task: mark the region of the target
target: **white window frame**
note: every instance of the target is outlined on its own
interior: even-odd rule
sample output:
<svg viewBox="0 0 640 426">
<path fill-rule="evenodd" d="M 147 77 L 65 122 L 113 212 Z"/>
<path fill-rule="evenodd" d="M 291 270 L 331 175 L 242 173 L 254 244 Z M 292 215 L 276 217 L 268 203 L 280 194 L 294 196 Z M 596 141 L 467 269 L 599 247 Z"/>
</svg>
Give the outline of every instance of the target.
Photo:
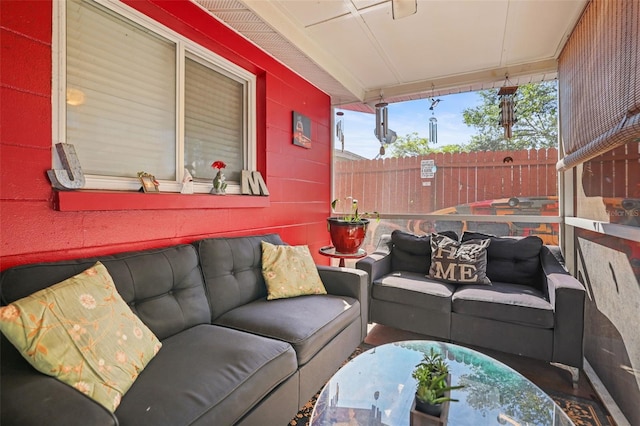
<svg viewBox="0 0 640 426">
<path fill-rule="evenodd" d="M 195 42 L 116 0 L 92 0 L 96 3 L 176 44 L 176 180 L 160 180 L 160 191 L 165 192 L 180 192 L 184 173 L 184 99 L 185 57 L 197 58 L 199 62 L 208 66 L 215 72 L 223 71 L 226 75 L 244 84 L 245 90 L 244 98 L 243 161 L 245 169 L 255 171 L 257 166 L 256 115 L 256 76 Z M 66 140 L 66 1 L 53 2 L 52 73 L 52 145 Z M 137 190 L 141 186 L 137 178 L 89 175 L 85 174 L 85 189 L 112 190 Z M 211 183 L 194 182 L 194 193 L 208 193 L 212 187 Z M 240 194 L 240 182 L 228 182 L 227 193 Z M 62 165 L 54 150 L 52 150 L 52 160 L 53 168 L 60 169 Z"/>
</svg>

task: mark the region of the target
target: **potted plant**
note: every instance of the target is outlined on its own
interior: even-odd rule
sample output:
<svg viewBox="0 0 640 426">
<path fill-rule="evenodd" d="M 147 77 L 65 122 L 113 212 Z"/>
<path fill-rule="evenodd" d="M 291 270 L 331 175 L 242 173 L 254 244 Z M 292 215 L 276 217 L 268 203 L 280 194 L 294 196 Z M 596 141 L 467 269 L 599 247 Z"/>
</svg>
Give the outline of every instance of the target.
<svg viewBox="0 0 640 426">
<path fill-rule="evenodd" d="M 376 217 L 379 221 L 379 215 L 377 212 L 371 213 L 360 213 L 358 210 L 358 200 L 347 196 L 346 201 L 349 207 L 349 211 L 340 215 L 341 216 L 327 218 L 328 229 L 330 233 L 331 240 L 336 252 L 343 254 L 353 254 L 357 253 L 364 241 L 369 222 L 368 217 Z M 340 199 L 334 199 L 331 204 L 332 211 L 335 211 Z"/>
<path fill-rule="evenodd" d="M 462 386 L 451 386 L 448 365 L 442 358 L 442 356 L 431 347 L 430 354 L 424 354 L 423 360 L 417 366 L 412 373 L 412 377 L 417 380 L 415 399 L 415 410 L 412 410 L 412 416 L 416 415 L 421 420 L 418 422 L 411 422 L 419 425 L 436 424 L 442 424 L 446 423 L 446 417 L 448 413 L 448 403 L 459 401 L 450 397 L 450 391 L 464 387 Z M 426 414 L 427 416 L 414 414 L 415 411 Z"/>
</svg>

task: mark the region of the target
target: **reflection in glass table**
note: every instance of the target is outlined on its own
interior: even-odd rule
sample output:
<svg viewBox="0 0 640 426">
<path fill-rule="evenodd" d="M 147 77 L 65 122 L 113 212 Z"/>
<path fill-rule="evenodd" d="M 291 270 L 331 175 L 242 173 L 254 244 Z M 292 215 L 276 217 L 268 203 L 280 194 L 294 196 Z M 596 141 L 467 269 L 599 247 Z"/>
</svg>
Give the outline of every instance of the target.
<svg viewBox="0 0 640 426">
<path fill-rule="evenodd" d="M 411 375 L 414 368 L 432 348 L 441 353 L 449 365 L 452 385 L 465 385 L 462 389 L 452 391 L 451 397 L 460 401 L 451 403 L 448 418 L 448 425 L 509 425 L 572 426 L 572 422 L 557 404 L 539 388 L 519 373 L 499 361 L 473 350 L 449 343 L 430 341 L 404 341 L 379 346 L 361 354 L 343 366 L 324 387 L 313 410 L 311 426 L 350 426 L 354 425 L 387 426 L 408 426 L 410 422 L 410 410 L 413 402 L 416 382 Z"/>
</svg>

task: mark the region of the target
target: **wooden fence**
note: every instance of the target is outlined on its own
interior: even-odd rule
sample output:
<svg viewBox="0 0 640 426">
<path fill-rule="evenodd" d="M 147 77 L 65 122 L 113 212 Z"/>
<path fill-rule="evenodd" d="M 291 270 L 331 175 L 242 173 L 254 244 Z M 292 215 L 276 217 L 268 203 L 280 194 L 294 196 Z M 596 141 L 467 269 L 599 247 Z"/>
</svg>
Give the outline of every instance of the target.
<svg viewBox="0 0 640 426">
<path fill-rule="evenodd" d="M 429 213 L 462 204 L 494 199 L 533 196 L 558 196 L 558 181 L 555 165 L 558 159 L 558 149 L 533 150 L 437 154 L 424 156 L 375 160 L 341 161 L 335 163 L 334 181 L 336 198 L 342 199 L 351 196 L 359 201 L 360 211 L 377 211 L 384 214 L 418 214 Z M 422 164 L 428 164 L 428 170 L 421 170 Z M 431 169 L 429 159 L 435 166 L 435 172 Z"/>
</svg>

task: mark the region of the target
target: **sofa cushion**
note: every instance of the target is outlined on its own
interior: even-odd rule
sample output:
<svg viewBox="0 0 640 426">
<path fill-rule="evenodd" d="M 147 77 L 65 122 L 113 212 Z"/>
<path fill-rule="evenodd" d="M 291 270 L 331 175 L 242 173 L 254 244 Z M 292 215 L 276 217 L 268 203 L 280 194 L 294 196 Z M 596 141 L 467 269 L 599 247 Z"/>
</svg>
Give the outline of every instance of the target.
<svg viewBox="0 0 640 426">
<path fill-rule="evenodd" d="M 232 238 L 213 238 L 197 241 L 193 243 L 198 253 L 211 308 L 211 320 L 214 320 L 226 312 L 237 307 L 267 296 L 266 287 L 262 273 L 262 253 L 261 242 L 265 241 L 275 245 L 285 244 L 277 234 L 267 234 L 265 235 L 240 237 Z"/>
<path fill-rule="evenodd" d="M 0 308 L 0 329 L 31 365 L 44 374 L 50 375 L 82 392 L 109 410 L 113 412 L 138 375 L 161 347 L 160 342 L 123 301 L 105 267 L 99 262 L 92 267 L 73 277 Z"/>
<path fill-rule="evenodd" d="M 538 236 L 528 236 L 523 238 L 515 237 L 500 237 L 474 232 L 463 232 L 462 241 L 477 239 L 490 239 L 491 243 L 487 250 L 488 261 L 487 266 L 487 275 L 491 281 L 495 281 L 525 285 L 541 289 L 541 278 L 540 253 L 543 243 Z"/>
<path fill-rule="evenodd" d="M 493 281 L 491 286 L 477 285 L 468 285 L 462 286 L 455 291 L 452 298 L 452 309 L 455 313 L 505 322 L 520 324 L 541 328 L 549 329 L 554 327 L 554 315 L 553 306 L 548 302 L 540 291 L 529 286 L 497 282 Z"/>
<path fill-rule="evenodd" d="M 293 349 L 286 343 L 213 325 L 199 325 L 163 340 L 163 348 L 142 373 L 123 399 L 121 405 L 115 413 L 121 426 L 152 426 L 189 425 L 197 421 L 201 424 L 222 425 L 236 424 L 241 418 L 276 387 L 296 372 L 297 365 Z"/>
<path fill-rule="evenodd" d="M 327 294 L 326 290 L 321 280 L 316 266 L 309 250 L 308 246 L 296 246 L 274 245 L 262 240 L 262 271 L 267 289 L 267 299 L 270 300 L 315 294 Z"/>
<path fill-rule="evenodd" d="M 397 271 L 404 271 L 421 273 L 425 276 L 428 272 L 431 261 L 431 256 L 430 235 L 424 235 L 420 236 L 403 231 L 396 230 L 391 233 L 391 239 L 393 246 L 391 253 L 392 270 Z M 452 231 L 445 231 L 439 234 L 444 235 L 457 241 L 458 236 Z"/>
<path fill-rule="evenodd" d="M 447 283 L 442 281 L 430 279 L 421 273 L 401 271 L 396 271 L 373 282 L 371 293 L 373 299 L 388 301 L 400 304 L 413 306 L 449 314 L 451 311 L 451 298 L 456 288 L 455 284 Z"/>
<path fill-rule="evenodd" d="M 304 365 L 321 349 L 343 330 L 354 321 L 360 321 L 360 305 L 357 300 L 346 296 L 322 295 L 312 295 L 286 299 L 280 299 L 269 301 L 263 299 L 252 302 L 234 309 L 217 318 L 215 323 L 236 329 L 288 342 L 294 347 L 299 365 Z"/>
<path fill-rule="evenodd" d="M 24 265 L 3 271 L 0 277 L 0 289 L 3 304 L 7 304 L 80 273 L 99 261 L 106 267 L 114 282 L 119 293 L 132 310 L 151 330 L 160 340 L 198 324 L 209 323 L 211 314 L 207 300 L 196 251 L 192 245 L 179 245 L 163 248 L 113 254 L 115 255 L 55 262 Z"/>
<path fill-rule="evenodd" d="M 492 242 L 488 239 L 478 240 L 470 240 L 463 242 L 459 242 L 443 235 L 433 234 L 431 237 L 431 265 L 429 271 L 429 278 L 455 283 L 470 284 L 492 284 L 486 275 L 487 259 L 487 246 Z"/>
</svg>

